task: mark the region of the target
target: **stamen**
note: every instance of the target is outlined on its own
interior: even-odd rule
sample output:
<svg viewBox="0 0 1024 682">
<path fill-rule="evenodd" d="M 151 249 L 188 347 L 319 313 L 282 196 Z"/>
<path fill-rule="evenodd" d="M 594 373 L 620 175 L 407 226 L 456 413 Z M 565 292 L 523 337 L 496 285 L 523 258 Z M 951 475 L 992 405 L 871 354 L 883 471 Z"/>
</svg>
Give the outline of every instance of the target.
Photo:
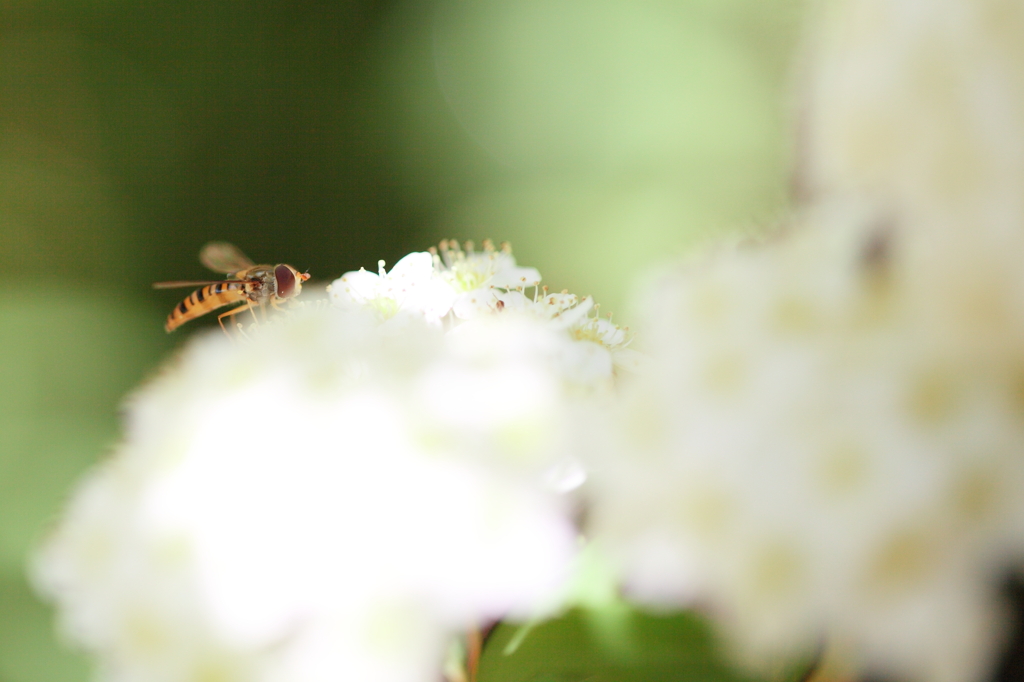
<svg viewBox="0 0 1024 682">
<path fill-rule="evenodd" d="M 444 262 L 446 267 L 450 269 L 453 265 L 452 249 L 450 247 L 449 240 L 441 240 L 440 246 L 443 256 Z"/>
</svg>

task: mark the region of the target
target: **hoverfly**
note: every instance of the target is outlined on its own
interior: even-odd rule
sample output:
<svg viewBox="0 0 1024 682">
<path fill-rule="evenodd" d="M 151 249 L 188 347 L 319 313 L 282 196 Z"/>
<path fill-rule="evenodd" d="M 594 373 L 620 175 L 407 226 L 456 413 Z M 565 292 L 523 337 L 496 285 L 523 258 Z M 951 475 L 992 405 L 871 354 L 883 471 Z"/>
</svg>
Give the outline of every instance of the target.
<svg viewBox="0 0 1024 682">
<path fill-rule="evenodd" d="M 154 283 L 154 288 L 163 289 L 204 285 L 182 301 L 167 318 L 165 330 L 170 332 L 185 323 L 224 306 L 235 304 L 244 304 L 218 315 L 218 321 L 222 329 L 227 333 L 222 319 L 249 310 L 255 315 L 254 308 L 263 306 L 268 303 L 277 308 L 282 300 L 299 295 L 302 283 L 310 278 L 309 273 L 301 273 L 288 264 L 268 265 L 256 265 L 236 247 L 226 242 L 210 242 L 203 247 L 200 253 L 200 260 L 209 270 L 229 275 L 225 281 L 175 281 Z"/>
</svg>

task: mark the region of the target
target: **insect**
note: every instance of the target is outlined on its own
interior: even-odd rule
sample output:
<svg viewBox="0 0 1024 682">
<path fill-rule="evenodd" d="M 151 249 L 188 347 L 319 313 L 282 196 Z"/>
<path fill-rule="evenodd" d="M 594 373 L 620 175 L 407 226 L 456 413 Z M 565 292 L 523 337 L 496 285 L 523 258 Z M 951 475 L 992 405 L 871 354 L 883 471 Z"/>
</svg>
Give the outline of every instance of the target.
<svg viewBox="0 0 1024 682">
<path fill-rule="evenodd" d="M 170 332 L 185 323 L 219 308 L 234 304 L 244 304 L 220 314 L 217 319 L 222 329 L 227 333 L 223 319 L 248 310 L 255 316 L 254 308 L 261 308 L 268 303 L 277 308 L 284 299 L 292 298 L 300 293 L 302 283 L 310 278 L 309 273 L 301 273 L 288 264 L 268 265 L 256 265 L 236 247 L 228 242 L 210 242 L 203 247 L 200 253 L 200 260 L 209 270 L 229 275 L 225 281 L 181 281 L 159 282 L 152 285 L 157 289 L 201 286 L 177 306 L 166 319 L 165 330 Z"/>
</svg>

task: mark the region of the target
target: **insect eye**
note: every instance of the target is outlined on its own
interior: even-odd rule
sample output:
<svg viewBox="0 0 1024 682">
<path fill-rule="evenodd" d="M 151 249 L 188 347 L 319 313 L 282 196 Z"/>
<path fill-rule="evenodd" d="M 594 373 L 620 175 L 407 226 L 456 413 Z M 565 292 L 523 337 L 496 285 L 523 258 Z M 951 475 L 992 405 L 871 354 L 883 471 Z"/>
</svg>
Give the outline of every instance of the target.
<svg viewBox="0 0 1024 682">
<path fill-rule="evenodd" d="M 296 280 L 292 271 L 287 265 L 278 265 L 275 269 L 275 276 L 277 284 L 277 296 L 280 298 L 286 298 L 294 295 Z"/>
</svg>

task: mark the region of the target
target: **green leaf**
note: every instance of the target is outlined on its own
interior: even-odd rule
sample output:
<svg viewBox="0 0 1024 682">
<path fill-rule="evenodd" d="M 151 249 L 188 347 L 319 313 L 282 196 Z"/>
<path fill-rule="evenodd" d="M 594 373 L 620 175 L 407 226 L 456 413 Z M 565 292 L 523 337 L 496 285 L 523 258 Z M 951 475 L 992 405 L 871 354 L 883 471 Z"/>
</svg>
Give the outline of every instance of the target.
<svg viewBox="0 0 1024 682">
<path fill-rule="evenodd" d="M 661 680 L 699 680 L 703 682 L 752 682 L 755 678 L 736 669 L 723 657 L 710 627 L 703 619 L 693 613 L 685 612 L 669 616 L 651 615 L 628 609 L 622 603 L 608 607 L 610 614 L 603 613 L 605 609 L 575 609 L 561 617 L 533 627 L 513 653 L 505 655 L 509 642 L 518 635 L 520 625 L 500 624 L 488 640 L 482 659 L 478 678 L 478 682 L 657 682 Z M 601 630 L 607 615 L 617 626 L 611 630 Z M 612 632 L 618 634 L 613 642 L 607 635 Z"/>
</svg>

